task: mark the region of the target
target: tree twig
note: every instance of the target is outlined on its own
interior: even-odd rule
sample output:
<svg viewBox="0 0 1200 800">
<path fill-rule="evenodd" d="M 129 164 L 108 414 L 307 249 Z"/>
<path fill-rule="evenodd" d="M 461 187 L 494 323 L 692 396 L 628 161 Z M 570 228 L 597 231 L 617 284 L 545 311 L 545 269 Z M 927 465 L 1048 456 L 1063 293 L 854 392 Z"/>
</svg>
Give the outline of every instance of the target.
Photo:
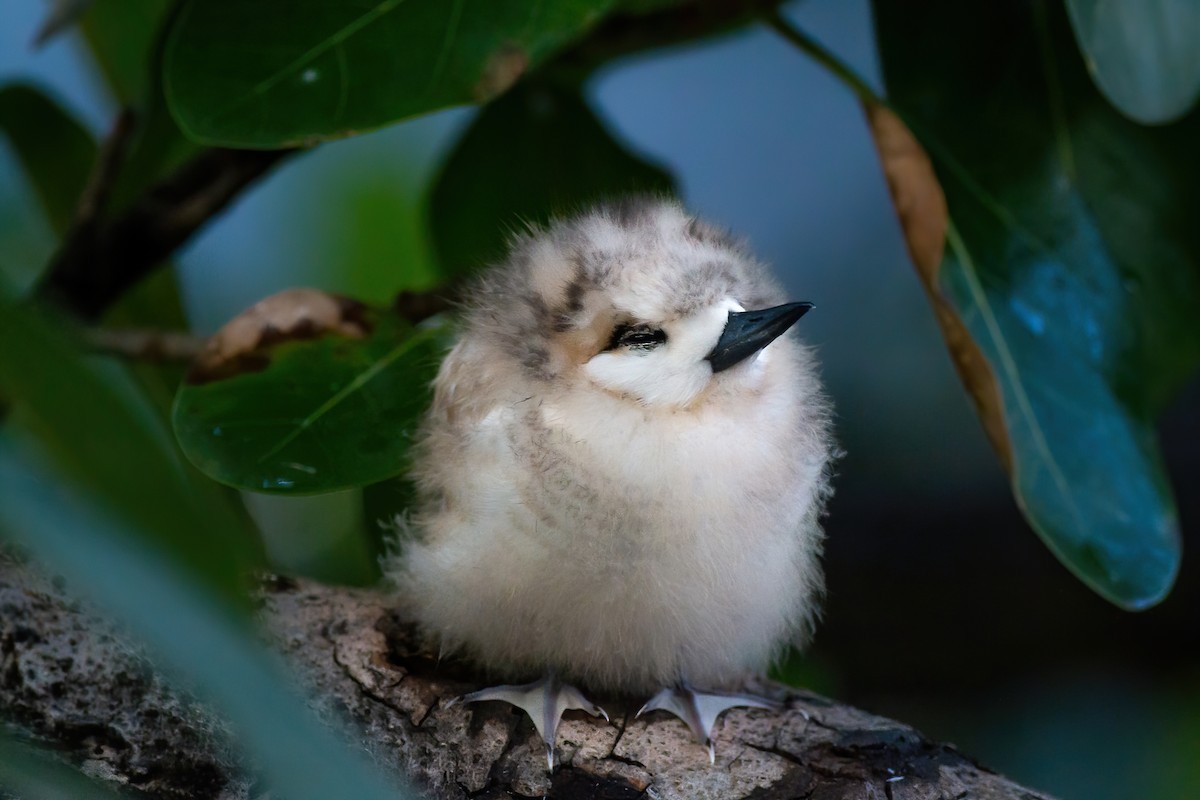
<svg viewBox="0 0 1200 800">
<path fill-rule="evenodd" d="M 886 100 L 877 92 L 856 72 L 847 64 L 814 38 L 787 19 L 777 7 L 772 7 L 763 14 L 764 21 L 780 35 L 815 60 L 855 93 L 864 104 L 888 105 Z"/>
<path fill-rule="evenodd" d="M 141 361 L 179 363 L 190 363 L 204 347 L 206 339 L 186 332 L 145 329 L 122 329 L 92 328 L 84 331 L 82 335 L 84 344 L 90 351 Z"/>
<path fill-rule="evenodd" d="M 295 150 L 256 151 L 216 148 L 207 150 L 147 191 L 130 209 L 91 235 L 69 232 L 64 245 L 54 257 L 36 294 L 54 300 L 87 321 L 95 320 L 126 291 L 148 275 L 207 222 L 218 214 L 247 187 Z"/>
<path fill-rule="evenodd" d="M 91 173 L 78 201 L 72 227 L 76 230 L 94 226 L 105 209 L 117 176 L 124 162 L 135 127 L 136 118 L 133 110 L 126 108 L 119 112 L 112 130 L 100 147 Z"/>
</svg>

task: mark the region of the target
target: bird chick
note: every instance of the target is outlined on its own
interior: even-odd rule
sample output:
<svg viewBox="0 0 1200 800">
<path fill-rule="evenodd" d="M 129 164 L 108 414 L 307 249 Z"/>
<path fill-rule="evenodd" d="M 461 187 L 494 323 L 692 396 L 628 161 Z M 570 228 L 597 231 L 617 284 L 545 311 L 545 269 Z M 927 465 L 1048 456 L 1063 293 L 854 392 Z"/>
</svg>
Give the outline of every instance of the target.
<svg viewBox="0 0 1200 800">
<path fill-rule="evenodd" d="M 534 684 L 486 689 L 463 700 L 503 699 L 527 710 L 547 743 L 552 766 L 555 727 L 567 707 L 604 714 L 566 680 L 596 691 L 657 695 L 643 708 L 672 710 L 705 742 L 717 715 L 727 707 L 763 704 L 749 695 L 721 694 L 764 670 L 788 643 L 802 644 L 811 632 L 821 590 L 822 509 L 827 496 L 832 445 L 830 414 L 810 351 L 784 333 L 811 305 L 786 303 L 779 287 L 737 241 L 668 201 L 633 197 L 517 237 L 505 262 L 487 273 L 469 296 L 461 336 L 440 368 L 434 401 L 419 438 L 414 473 L 422 499 L 410 525 L 416 532 L 391 569 L 419 623 L 449 650 L 461 650 L 503 677 L 546 675 Z"/>
</svg>

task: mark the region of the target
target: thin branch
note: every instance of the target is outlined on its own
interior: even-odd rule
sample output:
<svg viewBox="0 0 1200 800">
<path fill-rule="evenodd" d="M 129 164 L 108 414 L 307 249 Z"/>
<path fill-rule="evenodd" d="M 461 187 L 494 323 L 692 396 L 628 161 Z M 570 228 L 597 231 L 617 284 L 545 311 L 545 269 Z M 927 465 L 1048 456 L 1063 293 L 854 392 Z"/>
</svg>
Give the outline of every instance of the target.
<svg viewBox="0 0 1200 800">
<path fill-rule="evenodd" d="M 56 259 L 66 254 L 89 253 L 95 250 L 98 240 L 104 235 L 105 225 L 104 216 L 113 187 L 124 164 L 129 145 L 135 129 L 135 117 L 132 111 L 126 108 L 119 113 L 111 131 L 100 145 L 86 183 L 78 199 L 69 228 L 64 235 L 64 241 L 56 255 Z M 55 266 L 53 261 L 46 275 L 53 275 Z"/>
<path fill-rule="evenodd" d="M 37 291 L 38 297 L 51 298 L 85 320 L 95 320 L 126 291 L 164 262 L 200 228 L 219 213 L 246 188 L 294 150 L 258 151 L 222 149 L 208 149 L 147 191 L 130 209 L 91 236 L 72 233 L 55 257 Z"/>
<path fill-rule="evenodd" d="M 764 13 L 763 19 L 775 31 L 828 70 L 859 97 L 862 102 L 888 106 L 887 101 L 874 90 L 859 74 L 822 44 L 788 20 L 777 8 L 773 7 Z"/>
<path fill-rule="evenodd" d="M 83 331 L 83 340 L 86 347 L 93 352 L 118 356 L 126 359 L 159 363 L 190 363 L 205 345 L 207 339 L 184 332 L 143 329 L 116 329 L 94 328 Z"/>
<path fill-rule="evenodd" d="M 106 207 L 118 174 L 125 161 L 126 154 L 135 129 L 135 114 L 130 108 L 120 110 L 112 130 L 100 147 L 92 171 L 79 199 L 72 225 L 73 231 L 94 226 Z"/>
<path fill-rule="evenodd" d="M 97 327 L 83 330 L 81 336 L 84 346 L 92 352 L 138 361 L 157 363 L 191 363 L 205 348 L 210 339 L 184 331 L 134 328 L 103 328 Z M 460 285 L 453 284 L 435 290 L 423 292 L 405 290 L 397 294 L 391 305 L 392 310 L 399 316 L 411 323 L 416 324 L 434 315 L 455 308 Z"/>
</svg>

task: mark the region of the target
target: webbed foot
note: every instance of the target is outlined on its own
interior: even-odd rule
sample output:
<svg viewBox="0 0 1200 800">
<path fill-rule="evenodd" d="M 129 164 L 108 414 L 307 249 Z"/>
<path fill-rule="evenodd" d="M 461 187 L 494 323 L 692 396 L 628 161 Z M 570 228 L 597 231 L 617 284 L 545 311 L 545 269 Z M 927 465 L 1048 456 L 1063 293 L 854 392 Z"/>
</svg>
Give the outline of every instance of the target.
<svg viewBox="0 0 1200 800">
<path fill-rule="evenodd" d="M 675 715 L 687 725 L 699 743 L 707 745 L 710 763 L 715 763 L 715 751 L 712 739 L 712 732 L 719 716 L 729 708 L 746 707 L 777 709 L 779 704 L 768 699 L 748 694 L 726 693 L 705 693 L 695 691 L 685 683 L 675 687 L 662 689 L 637 712 L 637 717 L 654 710 L 663 710 Z"/>
<path fill-rule="evenodd" d="M 608 714 L 600 707 L 589 700 L 574 686 L 561 683 L 553 674 L 542 679 L 525 685 L 503 685 L 484 689 L 464 695 L 452 701 L 451 705 L 494 700 L 506 702 L 523 710 L 532 720 L 546 747 L 548 768 L 553 772 L 554 764 L 554 746 L 556 731 L 562 716 L 567 710 L 578 709 L 609 722 Z"/>
</svg>

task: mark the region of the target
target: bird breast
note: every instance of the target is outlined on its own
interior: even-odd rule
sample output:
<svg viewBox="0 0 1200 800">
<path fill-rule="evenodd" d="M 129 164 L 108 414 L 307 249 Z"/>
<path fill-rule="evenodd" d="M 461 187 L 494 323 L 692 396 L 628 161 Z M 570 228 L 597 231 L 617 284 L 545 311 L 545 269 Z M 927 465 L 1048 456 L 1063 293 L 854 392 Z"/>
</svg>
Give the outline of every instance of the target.
<svg viewBox="0 0 1200 800">
<path fill-rule="evenodd" d="M 754 393 L 686 410 L 650 409 L 604 392 L 570 392 L 497 404 L 474 424 L 468 436 L 460 429 L 446 435 L 461 447 L 453 461 L 440 460 L 434 476 L 442 501 L 421 516 L 420 539 L 408 549 L 404 580 L 412 591 L 418 617 L 451 647 L 461 646 L 493 668 L 515 672 L 551 668 L 593 685 L 627 690 L 665 685 L 681 677 L 714 687 L 748 670 L 759 670 L 788 638 L 807 627 L 819 585 L 820 530 L 813 511 L 824 480 L 824 457 L 806 460 L 801 453 L 824 453 L 824 426 L 808 424 L 805 395 L 782 367 L 778 391 L 769 380 Z"/>
</svg>

